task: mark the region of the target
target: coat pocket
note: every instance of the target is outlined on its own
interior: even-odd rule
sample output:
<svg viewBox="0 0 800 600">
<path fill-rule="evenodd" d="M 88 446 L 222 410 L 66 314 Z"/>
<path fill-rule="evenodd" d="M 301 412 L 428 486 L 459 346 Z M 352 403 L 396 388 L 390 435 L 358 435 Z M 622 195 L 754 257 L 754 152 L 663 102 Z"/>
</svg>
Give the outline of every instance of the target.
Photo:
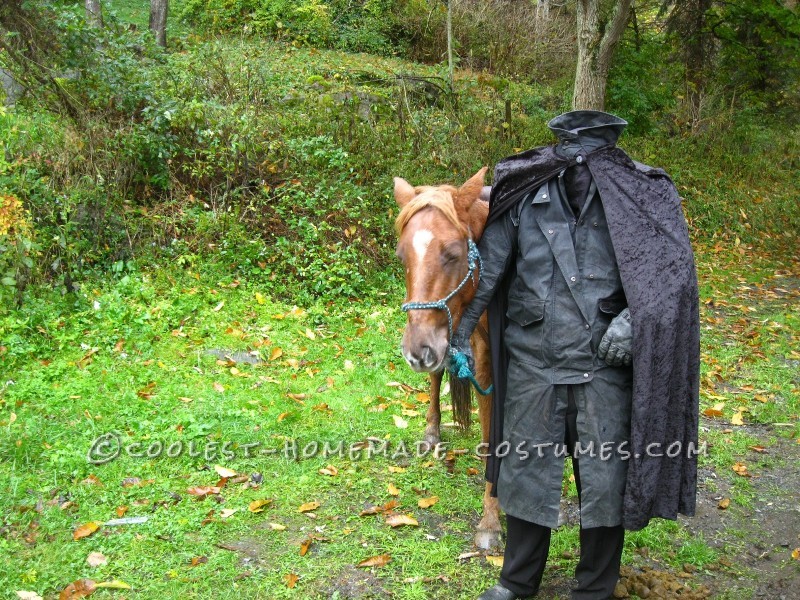
<svg viewBox="0 0 800 600">
<path fill-rule="evenodd" d="M 545 311 L 545 300 L 535 299 L 516 296 L 509 296 L 506 316 L 511 320 L 523 327 L 542 321 Z"/>
<path fill-rule="evenodd" d="M 598 308 L 600 312 L 607 316 L 615 317 L 627 307 L 627 300 L 624 295 L 616 295 L 601 299 L 598 302 Z"/>
</svg>

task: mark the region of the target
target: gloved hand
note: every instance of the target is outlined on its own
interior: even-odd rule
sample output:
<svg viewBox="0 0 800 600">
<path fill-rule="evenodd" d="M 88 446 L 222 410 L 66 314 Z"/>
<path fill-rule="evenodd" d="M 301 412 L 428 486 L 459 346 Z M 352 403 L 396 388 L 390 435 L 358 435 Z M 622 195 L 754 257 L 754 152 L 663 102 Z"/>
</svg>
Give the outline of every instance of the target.
<svg viewBox="0 0 800 600">
<path fill-rule="evenodd" d="M 632 363 L 632 334 L 631 317 L 629 309 L 625 308 L 621 313 L 612 320 L 600 343 L 598 350 L 598 357 L 606 362 L 609 366 L 630 366 Z"/>
<path fill-rule="evenodd" d="M 454 364 L 454 357 L 458 354 L 462 354 L 466 359 L 466 363 L 472 373 L 475 374 L 475 363 L 472 349 L 469 340 L 469 336 L 461 333 L 457 331 L 451 339 L 449 349 L 450 359 L 448 368 L 453 373 L 457 375 L 458 371 Z"/>
</svg>

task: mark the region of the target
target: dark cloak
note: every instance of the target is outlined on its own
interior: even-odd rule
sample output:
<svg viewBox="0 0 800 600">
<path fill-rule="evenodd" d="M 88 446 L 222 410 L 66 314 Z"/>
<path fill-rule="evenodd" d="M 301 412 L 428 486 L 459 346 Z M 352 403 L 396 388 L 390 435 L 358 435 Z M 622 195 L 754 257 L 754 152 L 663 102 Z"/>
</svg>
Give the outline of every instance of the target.
<svg viewBox="0 0 800 600">
<path fill-rule="evenodd" d="M 623 526 L 630 530 L 642 529 L 652 517 L 675 519 L 677 514 L 694 515 L 697 473 L 700 356 L 698 287 L 694 259 L 680 198 L 670 177 L 663 171 L 632 161 L 623 150 L 609 145 L 577 159 L 585 159 L 599 190 L 633 324 L 633 379 L 630 456 L 623 504 Z M 569 166 L 576 164 L 576 160 L 561 157 L 552 146 L 527 151 L 498 162 L 491 192 L 488 223 L 500 217 L 527 195 Z M 511 277 L 508 273 L 488 306 L 494 387 L 494 398 L 489 448 L 494 449 L 503 439 L 503 419 L 508 359 L 502 337 L 506 324 L 506 298 Z M 490 453 L 485 476 L 496 487 L 501 459 Z"/>
</svg>

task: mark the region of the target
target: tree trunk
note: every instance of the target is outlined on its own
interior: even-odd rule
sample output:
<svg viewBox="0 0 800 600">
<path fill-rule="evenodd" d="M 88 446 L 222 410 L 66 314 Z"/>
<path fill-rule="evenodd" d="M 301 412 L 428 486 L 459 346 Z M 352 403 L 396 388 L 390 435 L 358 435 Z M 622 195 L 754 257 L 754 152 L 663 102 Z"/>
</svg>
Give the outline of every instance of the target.
<svg viewBox="0 0 800 600">
<path fill-rule="evenodd" d="M 101 5 L 100 0 L 85 0 L 86 21 L 89 25 L 100 28 L 103 26 Z"/>
<path fill-rule="evenodd" d="M 162 47 L 166 47 L 166 29 L 168 10 L 168 0 L 151 0 L 151 5 L 149 23 L 149 27 L 156 39 L 157 44 Z"/>
<path fill-rule="evenodd" d="M 551 0 L 538 0 L 537 2 L 535 16 L 535 27 L 534 25 L 535 36 L 538 41 L 543 31 L 545 32 L 549 21 L 550 3 Z"/>
<path fill-rule="evenodd" d="M 614 49 L 623 32 L 629 17 L 632 0 L 615 0 L 613 10 L 606 19 L 601 19 L 599 4 L 601 0 L 577 0 L 577 24 L 578 56 L 573 101 L 573 109 L 604 110 L 607 78 Z"/>
</svg>

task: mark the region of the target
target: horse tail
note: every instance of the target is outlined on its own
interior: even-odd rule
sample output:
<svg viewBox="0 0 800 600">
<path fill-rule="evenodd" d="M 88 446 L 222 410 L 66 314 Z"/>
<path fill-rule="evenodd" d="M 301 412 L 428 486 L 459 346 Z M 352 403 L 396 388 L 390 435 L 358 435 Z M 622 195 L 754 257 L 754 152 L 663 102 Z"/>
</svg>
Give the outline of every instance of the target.
<svg viewBox="0 0 800 600">
<path fill-rule="evenodd" d="M 462 430 L 468 430 L 471 424 L 471 407 L 472 401 L 471 384 L 468 379 L 463 379 L 450 375 L 449 378 L 450 391 L 454 420 Z"/>
</svg>

